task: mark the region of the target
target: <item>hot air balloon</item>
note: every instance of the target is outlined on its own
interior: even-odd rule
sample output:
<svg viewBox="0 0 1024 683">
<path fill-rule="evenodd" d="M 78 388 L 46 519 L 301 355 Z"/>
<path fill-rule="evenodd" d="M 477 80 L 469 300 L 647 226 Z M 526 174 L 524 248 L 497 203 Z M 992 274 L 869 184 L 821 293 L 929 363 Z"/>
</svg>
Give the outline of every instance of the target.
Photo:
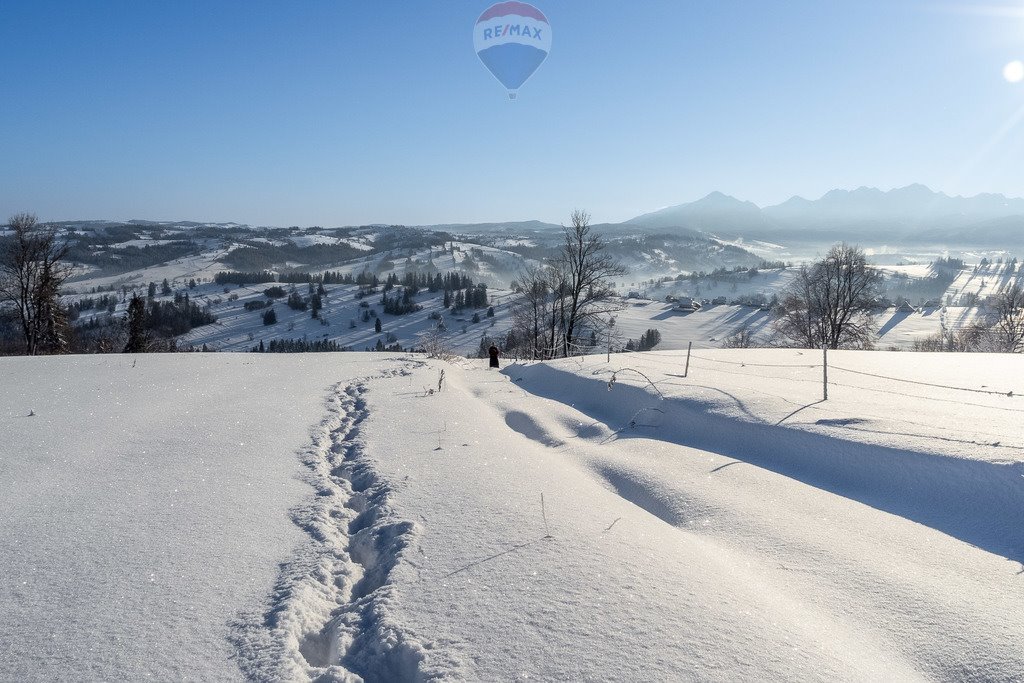
<svg viewBox="0 0 1024 683">
<path fill-rule="evenodd" d="M 545 60 L 550 50 L 552 37 L 551 27 L 545 15 L 533 6 L 522 2 L 498 2 L 485 11 L 477 21 L 474 31 L 474 45 L 479 58 L 492 74 L 507 88 L 510 99 L 515 99 L 519 88 L 525 83 Z"/>
</svg>

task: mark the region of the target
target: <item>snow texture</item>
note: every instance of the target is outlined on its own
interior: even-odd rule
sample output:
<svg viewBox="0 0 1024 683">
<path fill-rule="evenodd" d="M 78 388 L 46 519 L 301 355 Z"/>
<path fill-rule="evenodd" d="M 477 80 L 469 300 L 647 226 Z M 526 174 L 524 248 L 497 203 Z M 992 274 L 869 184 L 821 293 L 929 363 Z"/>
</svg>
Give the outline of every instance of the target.
<svg viewBox="0 0 1024 683">
<path fill-rule="evenodd" d="M 486 369 L 483 361 L 440 362 L 400 354 L 204 354 L 1 359 L 3 440 L 0 453 L 0 631 L 2 680 L 76 679 L 421 681 L 426 680 L 1017 680 L 1024 669 L 1020 593 L 1024 572 L 1024 390 L 1019 356 L 842 352 L 830 354 L 830 399 L 822 403 L 820 357 L 797 350 L 700 350 L 685 373 L 683 352 L 626 354 Z"/>
</svg>

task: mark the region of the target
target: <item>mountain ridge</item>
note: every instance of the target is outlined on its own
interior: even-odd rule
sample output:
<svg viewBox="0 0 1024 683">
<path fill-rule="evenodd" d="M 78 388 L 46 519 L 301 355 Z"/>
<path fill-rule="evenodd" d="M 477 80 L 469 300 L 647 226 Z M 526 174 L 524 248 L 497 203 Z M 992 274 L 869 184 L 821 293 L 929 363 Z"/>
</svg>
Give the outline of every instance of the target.
<svg viewBox="0 0 1024 683">
<path fill-rule="evenodd" d="M 1015 243 L 1024 242 L 1024 200 L 995 193 L 985 193 L 968 197 L 937 192 L 920 183 L 885 191 L 864 185 L 853 190 L 832 189 L 814 201 L 797 195 L 778 204 L 762 207 L 719 192 L 713 192 L 695 201 L 665 208 L 630 219 L 624 223 L 640 229 L 697 229 L 726 237 L 805 237 L 825 238 L 854 233 L 858 237 L 913 241 L 940 239 L 963 244 L 1000 242 Z"/>
</svg>

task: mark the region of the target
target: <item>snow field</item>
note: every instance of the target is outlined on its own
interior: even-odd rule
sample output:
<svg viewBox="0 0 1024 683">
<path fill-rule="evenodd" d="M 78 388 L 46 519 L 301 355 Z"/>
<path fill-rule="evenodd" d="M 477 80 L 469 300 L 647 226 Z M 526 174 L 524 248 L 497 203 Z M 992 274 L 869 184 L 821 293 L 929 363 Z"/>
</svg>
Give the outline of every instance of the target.
<svg viewBox="0 0 1024 683">
<path fill-rule="evenodd" d="M 373 374 L 380 359 L 355 356 L 269 358 L 258 365 L 245 355 L 165 356 L 112 356 L 0 359 L 2 440 L 0 447 L 0 611 L 0 680 L 241 679 L 228 627 L 241 612 L 259 607 L 270 593 L 280 564 L 305 537 L 289 518 L 289 510 L 310 498 L 310 488 L 296 477 L 303 469 L 296 452 L 323 415 L 324 394 L 341 377 Z"/>
<path fill-rule="evenodd" d="M 1020 549 L 1021 491 L 1012 471 L 963 481 L 973 470 L 957 461 L 918 482 L 926 455 L 800 432 L 738 429 L 742 435 L 718 444 L 737 420 L 714 427 L 696 449 L 671 428 L 681 408 L 671 405 L 658 420 L 656 396 L 623 394 L 618 384 L 610 391 L 566 360 L 558 371 L 545 364 L 505 369 L 512 386 L 493 380 L 484 369 L 451 374 L 451 388 L 474 397 L 457 410 L 423 414 L 421 433 L 437 432 L 443 440 L 437 459 L 409 468 L 409 460 L 381 459 L 379 467 L 410 477 L 398 505 L 443 507 L 444 528 L 425 519 L 421 562 L 412 561 L 420 583 L 430 563 L 453 567 L 431 584 L 455 606 L 464 593 L 488 602 L 480 613 L 462 608 L 444 626 L 445 639 L 474 657 L 473 680 L 504 680 L 513 676 L 565 679 L 751 680 L 769 678 L 832 680 L 998 679 L 1012 676 L 1024 663 L 1015 643 L 1024 623 L 1004 596 L 1015 590 Z M 400 601 L 412 622 L 434 623 L 438 599 L 407 589 Z M 943 514 L 938 499 L 954 500 L 966 492 L 969 500 Z M 911 491 L 908 482 L 926 489 L 899 507 L 892 502 Z M 694 410 L 686 424 L 708 424 L 703 408 Z M 521 437 L 495 444 L 504 425 Z M 887 456 L 906 456 L 909 464 L 884 463 Z M 547 526 L 542 516 L 537 494 L 545 493 Z M 436 447 L 432 439 L 415 449 L 425 455 Z M 457 428 L 462 435 L 451 446 L 444 436 Z M 894 484 L 886 480 L 903 468 L 908 472 Z M 987 490 L 998 502 L 981 507 Z M 498 644 L 486 638 L 496 631 L 505 635 Z"/>
<path fill-rule="evenodd" d="M 15 656 L 0 659 L 0 679 L 409 680 L 1014 680 L 1024 668 L 1024 618 L 1016 600 L 1024 567 L 1024 448 L 1021 356 L 835 352 L 829 402 L 821 403 L 819 358 L 797 350 L 695 351 L 686 378 L 680 351 L 509 365 L 495 373 L 478 361 L 439 362 L 402 354 L 204 354 L 0 359 L 0 372 L 11 387 L 0 399 L 0 417 L 10 435 L 0 449 L 0 561 L 0 638 Z"/>
</svg>

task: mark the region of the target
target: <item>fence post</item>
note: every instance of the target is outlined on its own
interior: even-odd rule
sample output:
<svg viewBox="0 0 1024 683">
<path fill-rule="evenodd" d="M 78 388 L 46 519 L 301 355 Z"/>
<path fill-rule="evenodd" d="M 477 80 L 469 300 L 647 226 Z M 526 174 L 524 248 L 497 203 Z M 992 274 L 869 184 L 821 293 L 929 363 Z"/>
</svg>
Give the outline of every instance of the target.
<svg viewBox="0 0 1024 683">
<path fill-rule="evenodd" d="M 828 368 L 827 345 L 823 345 L 823 400 L 828 401 Z"/>
<path fill-rule="evenodd" d="M 690 358 L 692 347 L 692 340 L 688 344 L 688 348 L 687 352 L 686 363 L 684 373 L 684 378 L 688 376 L 688 370 L 690 362 Z"/>
</svg>

